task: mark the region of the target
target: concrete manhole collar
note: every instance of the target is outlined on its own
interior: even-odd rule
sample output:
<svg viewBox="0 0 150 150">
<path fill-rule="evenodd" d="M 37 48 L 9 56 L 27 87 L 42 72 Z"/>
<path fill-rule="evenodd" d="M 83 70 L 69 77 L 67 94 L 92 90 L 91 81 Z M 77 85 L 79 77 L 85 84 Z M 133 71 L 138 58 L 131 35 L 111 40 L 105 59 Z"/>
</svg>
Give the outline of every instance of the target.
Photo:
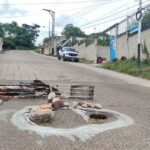
<svg viewBox="0 0 150 150">
<path fill-rule="evenodd" d="M 116 118 L 115 120 L 101 124 L 94 124 L 94 123 L 71 128 L 60 128 L 48 127 L 40 126 L 36 124 L 29 119 L 29 111 L 31 110 L 32 106 L 28 106 L 20 110 L 14 114 L 11 120 L 14 125 L 23 130 L 26 130 L 33 131 L 42 136 L 42 137 L 49 136 L 62 136 L 71 140 L 75 140 L 75 137 L 81 139 L 79 140 L 85 141 L 92 138 L 94 136 L 105 131 L 115 129 L 129 126 L 133 124 L 134 123 L 133 119 L 128 116 L 125 115 L 115 111 L 104 109 L 99 110 L 97 109 L 96 111 L 103 115 L 94 114 L 90 115 L 91 118 L 96 117 L 102 117 L 104 120 L 106 116 L 104 115 L 105 113 L 110 115 L 111 114 Z M 85 121 L 89 121 L 89 117 L 85 112 L 87 109 L 79 110 L 81 109 L 73 109 L 73 111 L 80 115 Z M 88 112 L 89 111 L 95 111 L 95 109 L 89 109 L 88 107 Z"/>
</svg>

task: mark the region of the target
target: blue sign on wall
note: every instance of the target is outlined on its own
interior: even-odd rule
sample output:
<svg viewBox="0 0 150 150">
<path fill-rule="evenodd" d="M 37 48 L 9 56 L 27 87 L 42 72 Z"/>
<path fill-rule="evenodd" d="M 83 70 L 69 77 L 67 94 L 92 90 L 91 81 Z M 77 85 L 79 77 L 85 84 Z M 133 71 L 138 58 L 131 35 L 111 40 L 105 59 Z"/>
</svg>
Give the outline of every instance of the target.
<svg viewBox="0 0 150 150">
<path fill-rule="evenodd" d="M 138 25 L 136 25 L 132 26 L 129 30 L 130 35 L 131 34 L 137 32 L 138 30 Z"/>
<path fill-rule="evenodd" d="M 114 36 L 110 36 L 110 59 L 112 62 L 115 58 L 116 60 L 116 37 Z"/>
</svg>

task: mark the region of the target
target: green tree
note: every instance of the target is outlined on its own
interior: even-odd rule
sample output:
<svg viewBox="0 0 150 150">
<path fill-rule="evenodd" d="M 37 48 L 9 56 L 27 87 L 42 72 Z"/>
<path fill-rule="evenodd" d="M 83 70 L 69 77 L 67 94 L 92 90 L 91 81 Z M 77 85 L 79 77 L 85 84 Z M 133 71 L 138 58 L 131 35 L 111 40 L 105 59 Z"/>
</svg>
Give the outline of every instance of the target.
<svg viewBox="0 0 150 150">
<path fill-rule="evenodd" d="M 15 22 L 14 21 L 11 23 L 3 23 L 5 24 L 0 23 L 0 36 L 3 37 L 4 41 L 4 48 L 7 49 L 16 49 L 18 47 L 22 48 L 31 49 L 34 47 L 35 43 L 36 40 L 39 35 L 39 30 L 40 26 L 36 24 L 32 25 L 24 24 L 21 26 L 20 26 Z"/>
<path fill-rule="evenodd" d="M 67 24 L 64 28 L 62 34 L 63 35 L 65 35 L 68 40 L 70 37 L 84 37 L 87 35 L 83 32 L 85 31 L 83 31 L 79 28 L 72 25 L 74 24 Z"/>
<path fill-rule="evenodd" d="M 142 21 L 143 24 L 150 24 L 150 8 L 146 9 L 146 11 L 144 13 Z"/>
<path fill-rule="evenodd" d="M 101 36 L 101 32 L 100 35 L 98 39 L 97 40 L 97 44 L 100 45 L 105 46 L 109 46 L 110 42 L 110 36 L 108 34 L 102 35 Z"/>
<path fill-rule="evenodd" d="M 46 44 L 44 43 L 48 43 L 49 39 L 48 37 L 47 37 L 43 39 L 43 43 Z"/>
</svg>

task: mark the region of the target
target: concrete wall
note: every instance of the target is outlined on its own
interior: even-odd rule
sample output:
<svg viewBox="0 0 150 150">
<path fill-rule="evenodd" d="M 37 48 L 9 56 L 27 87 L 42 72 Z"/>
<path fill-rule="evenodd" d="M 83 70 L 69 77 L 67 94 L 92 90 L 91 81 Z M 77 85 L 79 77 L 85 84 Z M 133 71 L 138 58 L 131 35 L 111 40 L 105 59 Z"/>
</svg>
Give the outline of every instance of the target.
<svg viewBox="0 0 150 150">
<path fill-rule="evenodd" d="M 52 47 L 53 49 L 52 38 L 49 42 L 44 45 L 44 54 L 47 55 L 52 54 Z M 56 50 L 56 46 L 62 42 L 62 41 L 66 39 L 64 36 L 56 36 L 54 40 L 54 55 L 58 54 L 57 53 Z"/>
<path fill-rule="evenodd" d="M 2 51 L 3 39 L 1 37 L 0 40 L 0 54 Z"/>
<path fill-rule="evenodd" d="M 44 45 L 44 54 L 47 55 L 51 54 L 52 52 L 52 41 L 50 41 Z"/>
<path fill-rule="evenodd" d="M 85 59 L 91 61 L 93 61 L 95 64 L 97 61 L 97 57 L 107 58 L 106 59 L 106 61 L 109 61 L 110 59 L 109 51 L 109 47 L 107 46 L 101 46 L 101 47 L 95 43 L 90 44 L 92 45 L 87 46 L 86 47 L 84 42 L 83 44 L 79 45 L 77 44 L 73 46 L 79 53 L 80 58 Z"/>
<path fill-rule="evenodd" d="M 85 59 L 90 61 L 94 61 L 96 64 L 97 60 L 97 45 L 94 43 L 86 47 L 85 52 Z"/>
<path fill-rule="evenodd" d="M 76 49 L 79 53 L 80 58 L 86 58 L 86 52 L 85 43 L 82 44 L 77 46 L 79 47 L 76 48 Z"/>
<path fill-rule="evenodd" d="M 120 59 L 122 55 L 123 56 L 127 56 L 125 57 L 130 58 L 134 56 L 135 57 L 137 57 L 137 38 L 138 34 L 136 34 L 134 35 L 129 37 L 128 44 L 128 46 L 127 45 L 127 36 L 125 35 L 123 35 L 117 38 L 117 58 Z M 150 29 L 143 31 L 141 36 L 142 42 L 143 45 L 144 43 L 144 39 L 146 42 L 146 44 L 149 52 L 150 54 Z M 141 50 L 141 57 L 142 59 L 145 58 L 145 57 L 142 52 Z M 127 51 L 127 46 L 128 48 L 128 49 Z"/>
<path fill-rule="evenodd" d="M 50 41 L 50 42 L 44 45 L 44 54 L 47 55 L 51 54 L 52 52 L 52 41 Z"/>
<path fill-rule="evenodd" d="M 110 61 L 110 50 L 109 46 L 97 46 L 97 56 L 99 57 L 106 58 L 106 61 Z"/>
</svg>

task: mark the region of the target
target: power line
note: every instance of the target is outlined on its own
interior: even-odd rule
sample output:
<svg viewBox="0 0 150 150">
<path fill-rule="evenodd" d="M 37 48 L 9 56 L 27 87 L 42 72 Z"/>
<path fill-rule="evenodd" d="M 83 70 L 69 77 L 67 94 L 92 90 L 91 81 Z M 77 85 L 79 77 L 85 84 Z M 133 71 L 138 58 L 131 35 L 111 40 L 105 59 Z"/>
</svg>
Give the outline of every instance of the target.
<svg viewBox="0 0 150 150">
<path fill-rule="evenodd" d="M 54 5 L 59 4 L 74 4 L 78 3 L 76 4 L 81 3 L 91 3 L 95 2 L 92 0 L 90 1 L 81 1 L 67 2 L 68 1 L 64 2 L 57 2 L 43 3 L 16 3 L 4 4 L 6 3 L 0 4 L 1 5 L 46 5 L 50 4 Z M 103 1 L 108 1 L 106 0 L 100 0 Z"/>
<path fill-rule="evenodd" d="M 115 14 L 122 13 L 122 12 L 125 12 L 127 9 L 125 9 L 115 12 L 116 10 L 116 9 L 111 12 L 107 14 L 105 14 L 105 16 L 104 17 L 100 17 L 99 19 L 96 19 L 96 21 L 94 20 L 90 22 L 82 25 L 80 27 L 88 26 L 87 25 L 94 24 L 94 25 L 91 25 L 90 27 L 95 26 L 95 24 L 94 23 L 100 22 L 97 22 L 108 19 L 108 17 L 111 17 L 114 16 Z M 137 6 L 137 4 L 132 6 L 132 7 L 129 8 L 130 9 L 133 8 Z M 145 3 L 148 2 L 149 0 L 142 3 Z M 114 11 L 115 13 L 113 13 Z M 111 15 L 109 15 L 111 13 Z M 98 25 L 96 24 L 96 25 Z M 113 14 L 112 13 L 113 13 Z M 98 24 L 99 25 L 99 24 Z"/>
<path fill-rule="evenodd" d="M 81 27 L 91 24 L 95 23 L 96 22 L 100 21 L 106 18 L 114 15 L 115 14 L 119 14 L 117 13 L 122 12 L 122 10 L 120 11 L 116 11 L 118 12 L 115 11 L 123 7 L 124 5 L 123 3 L 123 5 L 108 13 L 104 14 L 104 17 L 101 17 L 91 21 L 87 23 L 80 26 Z M 112 14 L 113 12 L 117 12 L 116 13 Z M 111 16 L 110 14 L 111 12 Z"/>
<path fill-rule="evenodd" d="M 92 9 L 93 12 L 95 10 L 95 7 L 99 7 L 100 4 L 102 6 L 111 2 L 116 2 L 117 0 L 109 0 L 109 1 L 106 1 L 102 3 L 98 3 L 102 1 L 97 1 L 97 4 L 96 5 L 92 5 L 92 8 L 90 9 L 90 10 L 89 9 L 88 10 L 86 9 L 86 10 L 82 10 L 82 11 L 77 12 L 77 15 L 79 13 L 79 15 L 81 17 L 81 16 L 84 16 L 84 14 L 88 14 L 88 13 L 91 13 L 91 9 Z M 75 16 L 76 14 L 74 14 Z M 94 7 L 94 8 L 93 7 Z M 94 9 L 94 10 L 93 10 Z"/>
<path fill-rule="evenodd" d="M 1 18 L 18 18 L 27 17 L 39 15 L 45 15 L 42 13 L 36 13 L 34 14 L 27 15 L 17 16 L 4 17 L 0 17 Z M 79 8 L 73 9 L 69 9 L 58 11 L 54 11 L 57 12 L 62 12 L 75 10 L 79 10 L 88 8 L 93 7 L 93 5 L 90 5 L 90 6 Z M 34 11 L 37 12 L 42 12 L 40 11 Z M 95 6 L 98 6 L 96 5 L 98 4 L 94 5 Z M 73 14 L 74 15 L 77 13 Z M 65 17 L 68 18 L 70 17 Z M 65 20 L 66 20 L 66 19 L 65 18 Z"/>
<path fill-rule="evenodd" d="M 91 11 L 89 9 L 88 10 L 82 10 L 82 11 L 79 11 L 73 14 L 74 17 L 78 17 L 78 16 L 81 17 L 84 16 L 84 14 L 88 14 L 88 13 L 91 13 Z M 91 8 L 92 7 L 92 9 L 93 9 L 93 7 L 95 7 L 95 6 L 98 7 L 101 4 L 101 6 L 102 6 L 108 3 L 108 1 L 105 2 L 105 3 L 96 4 L 96 5 L 95 4 L 93 5 L 87 6 Z M 67 17 L 63 19 L 64 22 L 65 20 L 69 19 L 69 17 Z M 111 0 L 111 1 L 117 1 L 117 0 Z M 82 12 L 85 11 L 85 12 Z M 100 1 L 99 2 L 100 2 Z M 109 1 L 110 2 L 110 1 Z M 94 11 L 94 10 L 93 10 Z M 83 14 L 82 13 L 83 13 Z"/>
<path fill-rule="evenodd" d="M 119 19 L 123 17 L 125 17 L 125 15 L 121 15 L 121 16 L 118 17 L 118 16 L 114 18 L 112 18 L 109 20 L 102 22 L 92 25 L 82 28 L 82 29 L 86 29 L 89 28 L 103 24 L 108 23 L 111 21 L 111 22 Z"/>
</svg>

